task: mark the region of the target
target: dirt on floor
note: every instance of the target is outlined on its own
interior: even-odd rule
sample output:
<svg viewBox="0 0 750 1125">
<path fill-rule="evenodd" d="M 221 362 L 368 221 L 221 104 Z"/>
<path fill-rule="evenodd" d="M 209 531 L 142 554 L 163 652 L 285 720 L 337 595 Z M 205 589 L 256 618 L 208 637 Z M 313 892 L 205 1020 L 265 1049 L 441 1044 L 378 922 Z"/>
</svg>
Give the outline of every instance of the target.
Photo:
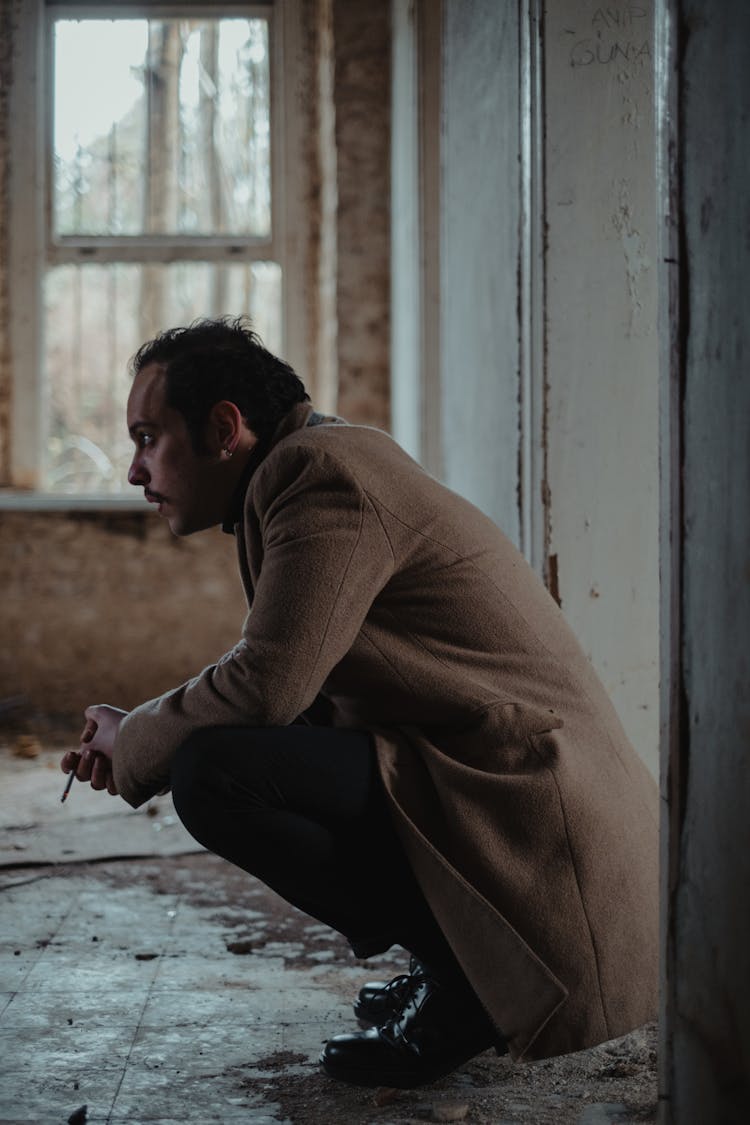
<svg viewBox="0 0 750 1125">
<path fill-rule="evenodd" d="M 649 1025 L 625 1037 L 576 1054 L 529 1064 L 515 1064 L 507 1057 L 485 1052 L 439 1083 L 414 1091 L 359 1088 L 332 1081 L 320 1071 L 316 1058 L 290 1049 L 271 1052 L 244 1065 L 226 1066 L 215 1077 L 223 1089 L 249 1105 L 273 1104 L 279 1120 L 299 1125 L 360 1125 L 413 1125 L 418 1122 L 464 1121 L 472 1125 L 585 1125 L 611 1121 L 627 1125 L 656 1122 L 656 1025 Z M 408 957 L 398 948 L 372 962 L 355 962 L 345 939 L 286 904 L 256 880 L 214 856 L 204 853 L 155 859 L 91 862 L 25 869 L 20 865 L 0 871 L 0 888 L 62 875 L 93 876 L 104 895 L 109 887 L 148 886 L 154 895 L 178 895 L 199 912 L 202 928 L 208 923 L 212 949 L 224 949 L 226 958 L 283 959 L 285 968 L 301 973 L 314 969 L 314 981 L 340 999 L 343 1014 L 364 979 L 385 978 L 405 970 Z M 357 1029 L 353 1014 L 347 1026 L 345 1013 L 341 1025 L 328 1014 L 329 1023 L 320 1027 L 320 1044 L 331 1034 Z M 140 952 L 142 958 L 156 953 Z"/>
<path fill-rule="evenodd" d="M 608 1106 L 607 1114 L 599 1119 L 630 1125 L 657 1121 L 656 1055 L 657 1027 L 652 1024 L 614 1041 L 575 1054 L 528 1064 L 518 1064 L 489 1050 L 442 1081 L 417 1091 L 359 1088 L 332 1081 L 319 1070 L 317 1061 L 283 1050 L 251 1065 L 223 1071 L 239 1093 L 257 1093 L 277 1104 L 289 1121 L 305 1125 L 316 1121 L 328 1125 L 407 1125 L 418 1122 L 462 1121 L 477 1125 L 580 1125 L 585 1106 Z M 345 940 L 289 906 L 241 871 L 209 854 L 185 857 L 98 865 L 98 876 L 105 881 L 146 880 L 156 894 L 180 894 L 206 915 L 221 932 L 225 948 L 232 956 L 282 955 L 288 968 L 316 968 L 316 977 L 347 999 L 352 986 L 349 972 L 341 981 L 336 967 L 357 965 Z M 406 955 L 396 948 L 377 961 L 377 976 L 405 971 Z M 362 980 L 373 976 L 372 966 L 362 960 Z M 252 919 L 261 914 L 263 921 L 257 928 Z M 321 1028 L 321 1040 L 331 1031 Z"/>
</svg>

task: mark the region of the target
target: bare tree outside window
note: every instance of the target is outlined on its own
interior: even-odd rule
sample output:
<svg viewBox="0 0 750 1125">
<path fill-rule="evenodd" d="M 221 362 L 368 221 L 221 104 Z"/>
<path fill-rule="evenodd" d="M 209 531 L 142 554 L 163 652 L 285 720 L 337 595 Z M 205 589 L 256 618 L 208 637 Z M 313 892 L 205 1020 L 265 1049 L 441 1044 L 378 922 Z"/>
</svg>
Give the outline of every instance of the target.
<svg viewBox="0 0 750 1125">
<path fill-rule="evenodd" d="M 128 388 L 127 359 L 138 344 L 163 328 L 205 316 L 248 313 L 269 348 L 281 350 L 281 268 L 276 262 L 262 259 L 262 246 L 271 241 L 271 150 L 269 32 L 265 19 L 57 19 L 53 25 L 54 103 L 50 205 L 50 251 L 44 286 L 47 455 L 44 486 L 65 493 L 123 491 L 130 449 L 123 421 Z M 231 263 L 216 237 L 235 240 L 240 252 Z"/>
</svg>

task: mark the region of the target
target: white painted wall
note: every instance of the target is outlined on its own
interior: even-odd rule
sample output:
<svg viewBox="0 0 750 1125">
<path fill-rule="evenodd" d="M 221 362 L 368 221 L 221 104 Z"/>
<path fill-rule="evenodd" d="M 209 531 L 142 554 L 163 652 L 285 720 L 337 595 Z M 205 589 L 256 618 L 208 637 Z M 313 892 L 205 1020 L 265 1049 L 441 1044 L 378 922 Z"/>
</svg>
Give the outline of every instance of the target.
<svg viewBox="0 0 750 1125">
<path fill-rule="evenodd" d="M 518 461 L 519 449 L 519 337 L 517 307 L 519 207 L 519 76 L 517 4 L 487 0 L 394 0 L 393 198 L 392 215 L 392 400 L 395 437 L 430 470 L 493 517 L 517 543 L 519 539 Z"/>
<path fill-rule="evenodd" d="M 441 422 L 442 474 L 446 482 L 489 514 L 517 544 L 520 540 L 518 472 L 519 446 L 519 376 L 520 372 L 518 294 L 520 210 L 519 29 L 518 4 L 492 0 L 445 0 L 443 11 L 443 71 L 441 241 Z"/>
<path fill-rule="evenodd" d="M 561 606 L 596 666 L 634 744 L 656 775 L 658 760 L 658 641 L 659 619 L 658 535 L 658 377 L 655 148 L 653 108 L 653 0 L 603 7 L 588 0 L 550 0 L 545 7 L 544 46 L 545 183 L 547 229 L 546 284 L 548 555 L 555 556 Z"/>
<path fill-rule="evenodd" d="M 422 364 L 420 234 L 420 193 L 418 56 L 415 0 L 394 0 L 393 11 L 391 176 L 392 180 L 391 241 L 391 413 L 393 434 L 404 449 L 417 459 L 422 458 Z"/>
<path fill-rule="evenodd" d="M 651 0 L 602 9 L 588 0 L 501 0 L 394 0 L 394 238 L 393 391 L 395 432 L 428 468 L 491 515 L 549 578 L 554 569 L 562 608 L 608 688 L 632 741 L 655 774 L 658 760 L 658 356 L 655 271 L 656 207 L 653 108 L 653 21 Z M 417 182 L 418 209 L 408 193 Z"/>
</svg>

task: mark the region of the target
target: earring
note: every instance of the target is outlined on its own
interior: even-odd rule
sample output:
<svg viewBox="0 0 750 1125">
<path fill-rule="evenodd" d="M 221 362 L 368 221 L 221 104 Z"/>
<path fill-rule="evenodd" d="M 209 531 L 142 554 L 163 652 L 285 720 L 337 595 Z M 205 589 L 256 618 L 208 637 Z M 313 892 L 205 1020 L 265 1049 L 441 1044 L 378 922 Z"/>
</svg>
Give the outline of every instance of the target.
<svg viewBox="0 0 750 1125">
<path fill-rule="evenodd" d="M 225 447 L 222 451 L 223 456 L 227 459 L 231 458 L 233 454 L 233 451 Z"/>
</svg>

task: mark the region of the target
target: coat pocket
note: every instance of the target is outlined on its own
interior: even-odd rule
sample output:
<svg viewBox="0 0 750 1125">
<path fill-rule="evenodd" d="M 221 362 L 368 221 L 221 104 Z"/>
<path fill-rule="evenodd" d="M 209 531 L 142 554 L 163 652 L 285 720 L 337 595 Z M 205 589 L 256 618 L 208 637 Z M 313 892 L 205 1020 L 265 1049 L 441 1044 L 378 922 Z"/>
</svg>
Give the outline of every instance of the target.
<svg viewBox="0 0 750 1125">
<path fill-rule="evenodd" d="M 470 768 L 493 773 L 532 772 L 553 764 L 557 749 L 552 732 L 563 726 L 563 719 L 553 710 L 512 702 L 505 702 L 490 705 L 473 714 L 470 720 L 458 727 L 431 727 L 426 733 L 432 745 L 443 754 Z M 544 741 L 544 749 L 542 753 L 540 740 Z"/>
</svg>

